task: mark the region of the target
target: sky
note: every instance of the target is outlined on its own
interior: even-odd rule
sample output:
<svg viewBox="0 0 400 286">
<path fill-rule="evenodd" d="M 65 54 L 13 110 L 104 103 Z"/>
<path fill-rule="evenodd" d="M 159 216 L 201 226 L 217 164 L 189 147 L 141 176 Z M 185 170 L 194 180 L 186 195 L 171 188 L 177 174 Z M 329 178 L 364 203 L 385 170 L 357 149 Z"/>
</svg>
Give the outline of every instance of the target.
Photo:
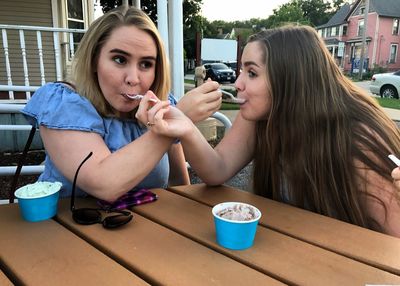
<svg viewBox="0 0 400 286">
<path fill-rule="evenodd" d="M 203 0 L 202 11 L 202 16 L 206 18 L 209 21 L 219 20 L 223 20 L 228 22 L 235 21 L 241 21 L 248 20 L 252 18 L 259 18 L 264 19 L 269 17 L 273 13 L 273 9 L 277 9 L 281 5 L 290 2 L 290 0 L 221 0 Z"/>
</svg>

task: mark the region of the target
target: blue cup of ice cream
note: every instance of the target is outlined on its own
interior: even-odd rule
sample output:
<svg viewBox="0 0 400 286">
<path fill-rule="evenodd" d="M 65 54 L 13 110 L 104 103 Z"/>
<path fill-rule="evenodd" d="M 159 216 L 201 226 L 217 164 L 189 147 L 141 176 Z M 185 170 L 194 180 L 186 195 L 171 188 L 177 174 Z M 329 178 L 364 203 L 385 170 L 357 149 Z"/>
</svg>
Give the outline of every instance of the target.
<svg viewBox="0 0 400 286">
<path fill-rule="evenodd" d="M 16 190 L 14 194 L 18 201 L 19 206 L 22 217 L 27 221 L 34 222 L 46 220 L 54 217 L 57 213 L 58 206 L 59 192 L 62 186 L 61 182 L 38 182 L 26 185 Z"/>
<path fill-rule="evenodd" d="M 212 211 L 214 218 L 216 233 L 216 239 L 218 244 L 226 248 L 234 250 L 243 250 L 252 246 L 255 238 L 258 222 L 261 217 L 261 212 L 255 207 L 251 205 L 239 202 L 224 202 L 213 207 Z"/>
</svg>

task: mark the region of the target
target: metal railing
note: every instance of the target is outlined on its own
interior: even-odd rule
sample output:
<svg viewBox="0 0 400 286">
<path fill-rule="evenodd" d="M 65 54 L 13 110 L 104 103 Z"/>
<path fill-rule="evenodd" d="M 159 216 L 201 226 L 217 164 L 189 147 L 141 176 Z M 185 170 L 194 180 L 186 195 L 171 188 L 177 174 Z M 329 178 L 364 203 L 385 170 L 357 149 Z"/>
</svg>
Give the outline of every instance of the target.
<svg viewBox="0 0 400 286">
<path fill-rule="evenodd" d="M 25 104 L 0 104 L 0 113 L 7 114 L 19 114 L 23 108 Z M 44 165 L 32 165 L 28 166 L 23 166 L 21 172 L 22 175 L 32 175 L 41 174 L 44 169 Z M 32 126 L 30 125 L 18 125 L 10 124 L 8 125 L 0 125 L 0 130 L 12 131 L 13 130 L 17 131 L 22 130 L 31 130 Z M 16 170 L 17 166 L 0 166 L 0 176 L 7 176 L 14 175 Z"/>
</svg>

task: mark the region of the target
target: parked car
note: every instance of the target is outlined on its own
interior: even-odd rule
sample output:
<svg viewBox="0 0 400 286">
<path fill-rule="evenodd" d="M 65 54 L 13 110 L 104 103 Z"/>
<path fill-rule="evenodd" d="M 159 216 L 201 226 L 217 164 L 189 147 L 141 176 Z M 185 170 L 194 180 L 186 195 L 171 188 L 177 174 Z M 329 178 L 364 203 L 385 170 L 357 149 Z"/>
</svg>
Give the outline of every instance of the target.
<svg viewBox="0 0 400 286">
<path fill-rule="evenodd" d="M 372 77 L 370 85 L 370 90 L 373 94 L 377 94 L 381 96 L 381 97 L 394 98 L 399 99 L 400 89 L 400 70 L 395 72 L 389 73 L 374 74 Z"/>
<path fill-rule="evenodd" d="M 227 61 L 229 62 L 224 62 L 224 64 L 225 64 L 233 70 L 235 71 L 236 77 L 238 77 L 237 70 L 237 61 Z"/>
<path fill-rule="evenodd" d="M 206 75 L 205 79 L 211 78 L 213 80 L 219 82 L 224 82 L 228 81 L 232 83 L 236 81 L 236 75 L 234 70 L 233 70 L 225 64 L 221 63 L 211 63 L 207 64 L 203 64 L 206 70 Z"/>
</svg>

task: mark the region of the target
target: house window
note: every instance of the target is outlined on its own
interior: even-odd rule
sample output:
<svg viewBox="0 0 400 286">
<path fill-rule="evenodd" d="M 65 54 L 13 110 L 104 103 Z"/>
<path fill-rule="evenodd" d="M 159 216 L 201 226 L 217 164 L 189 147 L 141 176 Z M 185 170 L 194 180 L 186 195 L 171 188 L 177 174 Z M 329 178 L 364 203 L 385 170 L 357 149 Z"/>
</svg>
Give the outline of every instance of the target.
<svg viewBox="0 0 400 286">
<path fill-rule="evenodd" d="M 399 31 L 399 23 L 400 19 L 394 19 L 393 22 L 392 34 L 395 35 L 397 35 Z"/>
<path fill-rule="evenodd" d="M 67 3 L 67 9 L 68 13 L 67 17 L 68 23 L 68 28 L 73 29 L 84 29 L 84 21 L 83 4 L 82 0 L 68 0 Z M 76 50 L 77 45 L 80 41 L 83 36 L 83 34 L 79 33 L 74 33 L 73 37 L 75 48 Z"/>
<path fill-rule="evenodd" d="M 362 35 L 364 28 L 364 19 L 360 20 L 358 22 L 358 29 L 357 34 L 358 36 L 362 36 Z"/>
<path fill-rule="evenodd" d="M 363 15 L 365 12 L 365 7 L 360 7 L 360 15 Z"/>
<path fill-rule="evenodd" d="M 332 27 L 331 34 L 331 36 L 336 36 L 337 34 L 337 28 L 336 27 Z"/>
<path fill-rule="evenodd" d="M 327 35 L 325 36 L 330 37 L 331 35 L 331 27 L 330 27 L 328 28 L 327 29 Z"/>
<path fill-rule="evenodd" d="M 348 27 L 347 26 L 343 26 L 343 30 L 342 34 L 343 36 L 347 35 L 347 29 Z"/>
<path fill-rule="evenodd" d="M 398 44 L 392 44 L 390 47 L 390 54 L 389 63 L 395 63 L 396 61 L 398 48 Z"/>
</svg>

